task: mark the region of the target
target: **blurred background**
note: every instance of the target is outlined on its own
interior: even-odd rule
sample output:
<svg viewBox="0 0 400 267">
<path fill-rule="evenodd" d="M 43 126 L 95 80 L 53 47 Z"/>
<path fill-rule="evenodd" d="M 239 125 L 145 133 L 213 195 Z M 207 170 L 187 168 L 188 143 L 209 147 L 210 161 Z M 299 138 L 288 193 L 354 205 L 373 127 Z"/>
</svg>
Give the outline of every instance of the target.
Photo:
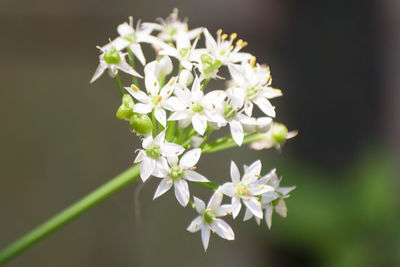
<svg viewBox="0 0 400 267">
<path fill-rule="evenodd" d="M 190 208 L 182 209 L 170 193 L 152 202 L 157 180 L 147 183 L 138 199 L 134 199 L 137 183 L 130 185 L 10 262 L 9 266 L 226 266 L 400 266 L 399 194 L 400 122 L 400 2 L 396 0 L 343 0 L 331 1 L 311 0 L 297 1 L 293 0 L 147 1 L 129 0 L 99 1 L 1 0 L 0 5 L 0 88 L 0 211 L 0 249 L 130 166 L 134 158 L 134 150 L 140 146 L 137 137 L 129 132 L 128 124 L 116 119 L 115 113 L 120 103 L 120 97 L 113 80 L 105 76 L 90 86 L 89 81 L 98 64 L 98 51 L 94 46 L 106 44 L 108 39 L 116 37 L 116 26 L 132 15 L 135 20 L 152 21 L 157 17 L 165 17 L 177 6 L 182 17 L 188 17 L 190 27 L 206 26 L 214 33 L 219 27 L 228 33 L 235 32 L 250 44 L 246 49 L 271 67 L 274 86 L 282 89 L 284 96 L 273 101 L 277 108 L 278 120 L 299 131 L 299 136 L 287 143 L 281 153 L 274 150 L 252 151 L 242 148 L 203 157 L 199 167 L 200 172 L 221 182 L 228 179 L 230 158 L 243 165 L 261 157 L 265 173 L 276 166 L 285 186 L 297 185 L 288 202 L 288 216 L 285 220 L 274 214 L 271 232 L 263 223 L 259 228 L 254 221 L 246 222 L 228 220 L 236 232 L 236 240 L 231 243 L 212 235 L 208 252 L 204 253 L 199 234 L 188 234 L 186 227 L 195 215 Z M 191 192 L 208 198 L 205 189 L 192 186 Z M 139 205 L 141 212 L 140 218 L 134 215 Z"/>
</svg>

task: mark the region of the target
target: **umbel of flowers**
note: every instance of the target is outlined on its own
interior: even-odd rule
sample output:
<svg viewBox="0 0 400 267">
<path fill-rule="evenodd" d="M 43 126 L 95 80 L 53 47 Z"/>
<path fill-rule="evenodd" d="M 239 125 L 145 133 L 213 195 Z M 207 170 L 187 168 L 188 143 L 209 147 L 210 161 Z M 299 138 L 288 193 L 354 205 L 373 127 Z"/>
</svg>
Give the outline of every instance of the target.
<svg viewBox="0 0 400 267">
<path fill-rule="evenodd" d="M 160 178 L 160 182 L 154 194 L 154 199 L 173 190 L 179 204 L 185 207 L 190 203 L 197 215 L 187 228 L 190 233 L 200 231 L 204 248 L 207 249 L 211 232 L 225 239 L 234 240 L 234 231 L 222 217 L 231 216 L 236 219 L 242 209 L 244 213 L 244 221 L 254 217 L 258 225 L 263 219 L 270 229 L 273 211 L 285 218 L 287 213 L 285 200 L 295 187 L 281 187 L 275 169 L 266 174 L 262 174 L 261 161 L 257 160 L 240 170 L 232 160 L 229 181 L 220 185 L 204 176 L 195 168 L 202 155 L 248 144 L 254 149 L 280 148 L 290 138 L 296 135 L 296 131 L 289 132 L 284 124 L 274 121 L 276 112 L 271 100 L 282 95 L 281 90 L 273 88 L 270 70 L 267 65 L 257 63 L 254 55 L 243 51 L 247 44 L 234 33 L 228 35 L 219 29 L 214 36 L 204 27 L 189 29 L 186 20 L 178 19 L 178 11 L 176 9 L 165 19 L 158 19 L 156 23 L 137 23 L 135 27 L 132 18 L 116 27 L 119 36 L 100 48 L 100 62 L 91 81 L 95 81 L 107 70 L 110 76 L 114 78 L 122 96 L 122 103 L 116 114 L 117 118 L 128 121 L 132 129 L 142 141 L 142 148 L 137 150 L 134 162 L 140 164 L 140 175 L 143 182 L 152 177 Z M 199 198 L 190 196 L 190 186 L 197 184 L 214 191 L 207 205 Z M 230 134 L 213 141 L 209 141 L 212 133 L 226 126 L 230 128 Z M 226 89 L 213 91 L 210 81 L 223 78 L 226 82 Z M 155 58 L 151 60 L 145 57 L 141 48 L 146 45 L 151 46 L 155 52 Z M 119 77 L 121 72 L 131 75 L 131 83 L 124 87 Z M 225 67 L 230 76 L 224 77 L 219 71 Z M 256 108 L 263 115 L 256 118 Z M 205 43 L 205 47 L 200 47 L 199 42 Z M 228 201 L 223 205 L 224 196 Z"/>
</svg>

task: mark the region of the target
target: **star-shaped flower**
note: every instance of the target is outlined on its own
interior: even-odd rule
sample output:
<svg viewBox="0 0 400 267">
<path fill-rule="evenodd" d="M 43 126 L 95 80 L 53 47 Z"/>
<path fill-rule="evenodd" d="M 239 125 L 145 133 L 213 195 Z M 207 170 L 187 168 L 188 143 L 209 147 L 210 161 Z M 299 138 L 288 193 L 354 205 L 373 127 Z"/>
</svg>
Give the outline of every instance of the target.
<svg viewBox="0 0 400 267">
<path fill-rule="evenodd" d="M 230 211 L 230 205 L 221 205 L 222 200 L 223 196 L 220 189 L 217 189 L 209 201 L 206 207 L 204 202 L 200 199 L 194 197 L 194 202 L 196 210 L 200 215 L 194 219 L 188 227 L 187 230 L 190 232 L 196 232 L 201 230 L 201 236 L 203 245 L 205 250 L 207 250 L 210 236 L 210 232 L 216 233 L 222 238 L 229 240 L 234 240 L 234 233 L 231 227 L 223 220 L 218 218 L 227 215 Z"/>
<path fill-rule="evenodd" d="M 168 163 L 164 162 L 164 163 L 160 170 L 161 172 L 161 178 L 163 178 L 158 187 L 154 195 L 154 199 L 160 196 L 169 190 L 174 185 L 175 195 L 179 203 L 184 207 L 188 204 L 190 195 L 189 189 L 188 185 L 186 181 L 199 182 L 209 182 L 209 180 L 202 175 L 194 171 L 196 165 L 200 157 L 201 153 L 201 149 L 197 148 L 191 150 L 187 152 L 182 156 L 180 160 L 175 156 L 168 157 Z"/>
</svg>

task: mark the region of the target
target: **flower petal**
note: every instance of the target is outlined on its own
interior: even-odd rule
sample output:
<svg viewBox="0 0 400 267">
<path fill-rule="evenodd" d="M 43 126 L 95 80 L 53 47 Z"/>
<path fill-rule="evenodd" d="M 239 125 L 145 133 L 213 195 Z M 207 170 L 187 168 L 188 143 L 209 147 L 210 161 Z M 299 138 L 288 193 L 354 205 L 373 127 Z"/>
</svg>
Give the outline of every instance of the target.
<svg viewBox="0 0 400 267">
<path fill-rule="evenodd" d="M 258 97 L 253 101 L 261 110 L 263 112 L 267 115 L 271 117 L 275 117 L 275 109 L 267 99 L 263 97 Z"/>
<path fill-rule="evenodd" d="M 193 233 L 199 231 L 201 228 L 200 227 L 202 223 L 203 219 L 201 216 L 199 216 L 195 218 L 190 224 L 187 228 L 187 232 L 188 231 Z"/>
<path fill-rule="evenodd" d="M 239 213 L 241 209 L 242 204 L 241 203 L 240 199 L 236 197 L 233 197 L 232 200 L 232 217 L 235 219 Z"/>
<path fill-rule="evenodd" d="M 107 64 L 101 62 L 97 68 L 91 80 L 90 79 L 90 83 L 92 83 L 100 77 L 107 68 Z"/>
<path fill-rule="evenodd" d="M 194 115 L 193 114 L 192 121 L 193 127 L 196 131 L 198 133 L 201 135 L 203 135 L 205 131 L 207 126 L 207 122 L 205 118 L 202 117 L 204 116 Z"/>
<path fill-rule="evenodd" d="M 184 148 L 181 146 L 177 144 L 168 142 L 165 142 L 160 145 L 161 154 L 165 157 L 169 157 L 181 155 L 184 151 Z"/>
<path fill-rule="evenodd" d="M 234 161 L 231 161 L 230 172 L 231 178 L 233 183 L 236 184 L 240 182 L 240 173 L 237 166 Z"/>
<path fill-rule="evenodd" d="M 272 223 L 272 219 L 273 209 L 272 204 L 271 204 L 267 206 L 265 212 L 265 217 L 266 223 L 269 229 L 271 229 Z"/>
<path fill-rule="evenodd" d="M 192 197 L 194 198 L 194 202 L 195 204 L 196 210 L 198 213 L 202 213 L 205 209 L 205 205 L 204 201 L 203 201 L 200 199 L 196 197 Z"/>
<path fill-rule="evenodd" d="M 222 238 L 229 240 L 234 240 L 234 233 L 232 229 L 225 221 L 221 219 L 217 219 L 215 223 L 214 222 L 213 227 L 217 234 Z"/>
<path fill-rule="evenodd" d="M 166 127 L 166 113 L 164 109 L 160 108 L 156 108 L 154 111 L 154 113 L 155 117 L 160 124 L 164 127 Z"/>
<path fill-rule="evenodd" d="M 221 186 L 221 189 L 222 193 L 230 197 L 233 197 L 235 193 L 234 187 L 233 183 L 229 182 L 226 183 Z"/>
<path fill-rule="evenodd" d="M 205 250 L 206 251 L 208 247 L 210 235 L 210 230 L 207 226 L 203 225 L 202 226 L 201 231 L 202 243 Z"/>
<path fill-rule="evenodd" d="M 223 195 L 220 188 L 218 188 L 214 193 L 210 199 L 208 203 L 207 207 L 213 209 L 211 210 L 216 210 L 220 207 L 223 197 Z"/>
<path fill-rule="evenodd" d="M 142 161 L 146 155 L 146 154 L 145 150 L 139 150 L 139 152 L 137 156 L 134 161 L 134 163 L 137 163 Z"/>
<path fill-rule="evenodd" d="M 286 218 L 287 214 L 287 208 L 284 200 L 282 198 L 275 207 L 275 211 L 281 216 L 284 218 Z"/>
<path fill-rule="evenodd" d="M 209 182 L 209 180 L 207 178 L 200 174 L 195 171 L 187 170 L 186 173 L 185 179 L 194 182 Z"/>
<path fill-rule="evenodd" d="M 153 198 L 153 200 L 158 197 L 165 193 L 166 192 L 171 188 L 173 183 L 170 177 L 167 177 L 163 179 L 162 180 L 157 188 L 157 189 Z"/>
<path fill-rule="evenodd" d="M 199 159 L 201 155 L 201 150 L 200 148 L 196 148 L 191 150 L 190 150 L 184 154 L 180 160 L 179 165 L 181 168 L 186 169 L 192 168 L 199 160 Z"/>
<path fill-rule="evenodd" d="M 135 56 L 136 56 L 143 66 L 144 65 L 146 64 L 146 61 L 140 45 L 141 44 L 132 44 L 131 43 L 130 48 Z"/>
<path fill-rule="evenodd" d="M 133 112 L 134 112 L 142 114 L 147 114 L 151 112 L 152 111 L 152 107 L 150 105 L 141 103 L 137 103 L 134 105 Z"/>
<path fill-rule="evenodd" d="M 231 135 L 235 142 L 238 146 L 241 146 L 244 136 L 243 128 L 240 122 L 236 121 L 237 120 L 233 120 L 229 122 Z"/>
<path fill-rule="evenodd" d="M 134 90 L 130 87 L 124 87 L 134 98 L 141 102 L 146 104 L 147 103 L 149 99 L 148 95 L 142 91 L 140 90 L 136 91 Z"/>
<path fill-rule="evenodd" d="M 148 179 L 153 172 L 156 165 L 156 161 L 155 160 L 148 157 L 145 157 L 142 162 L 141 164 L 140 171 L 140 175 L 144 183 L 147 179 Z"/>
<path fill-rule="evenodd" d="M 175 195 L 178 201 L 181 205 L 185 207 L 188 203 L 190 194 L 187 182 L 183 179 L 180 180 L 175 182 L 174 185 Z"/>
<path fill-rule="evenodd" d="M 246 199 L 243 199 L 243 202 L 248 209 L 253 213 L 253 215 L 261 219 L 262 219 L 263 216 L 261 207 L 261 203 L 254 197 L 250 197 Z"/>
</svg>

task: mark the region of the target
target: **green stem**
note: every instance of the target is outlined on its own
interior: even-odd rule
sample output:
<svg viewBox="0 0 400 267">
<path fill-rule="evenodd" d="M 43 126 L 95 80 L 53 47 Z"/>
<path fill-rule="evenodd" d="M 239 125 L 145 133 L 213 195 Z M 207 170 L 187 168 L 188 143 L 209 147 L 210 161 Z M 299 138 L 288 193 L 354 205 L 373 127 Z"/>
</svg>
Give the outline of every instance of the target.
<svg viewBox="0 0 400 267">
<path fill-rule="evenodd" d="M 116 74 L 115 77 L 114 76 L 116 82 L 121 95 L 122 97 L 125 93 L 125 91 L 122 85 L 118 74 Z"/>
<path fill-rule="evenodd" d="M 157 134 L 157 122 L 155 117 L 154 110 L 153 110 L 151 114 L 152 124 L 153 126 L 152 131 L 153 139 Z"/>
<path fill-rule="evenodd" d="M 203 148 L 209 138 L 213 131 L 213 129 L 212 128 L 208 126 L 206 134 L 202 142 L 199 147 L 202 148 Z"/>
<path fill-rule="evenodd" d="M 203 150 L 202 148 L 202 153 L 212 153 L 216 152 L 230 148 L 237 146 L 236 142 L 231 138 L 229 138 L 224 141 L 221 142 L 220 139 L 217 140 L 204 146 Z M 261 133 L 257 133 L 253 134 L 249 133 L 244 138 L 242 145 L 261 140 L 265 138 L 265 134 Z"/>
<path fill-rule="evenodd" d="M 135 58 L 133 52 L 128 45 L 127 49 L 128 53 L 128 59 L 129 63 L 134 70 L 135 68 Z M 139 89 L 139 83 L 137 77 L 132 75 L 132 83 L 136 85 Z"/>
<path fill-rule="evenodd" d="M 175 132 L 175 126 L 176 122 L 174 121 L 168 121 L 167 124 L 166 136 L 166 140 L 169 142 L 171 142 Z"/>
<path fill-rule="evenodd" d="M 0 251 L 0 265 L 4 264 L 31 246 L 47 236 L 95 205 L 125 186 L 139 178 L 140 169 L 140 165 L 135 165 L 128 169 L 98 188 L 88 195 L 59 213 L 33 230 L 11 244 L 7 247 Z"/>
</svg>

